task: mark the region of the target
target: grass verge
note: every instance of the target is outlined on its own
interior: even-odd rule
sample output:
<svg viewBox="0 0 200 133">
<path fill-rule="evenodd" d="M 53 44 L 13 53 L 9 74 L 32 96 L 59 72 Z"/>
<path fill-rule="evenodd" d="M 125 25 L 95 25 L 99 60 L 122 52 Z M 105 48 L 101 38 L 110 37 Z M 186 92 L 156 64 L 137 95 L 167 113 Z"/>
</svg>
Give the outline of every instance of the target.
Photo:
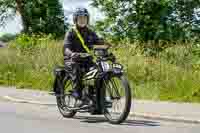
<svg viewBox="0 0 200 133">
<path fill-rule="evenodd" d="M 136 97 L 141 99 L 162 100 L 167 100 L 179 102 L 200 102 L 200 71 L 199 67 L 200 63 L 199 60 L 200 58 L 198 54 L 194 54 L 193 51 L 197 51 L 197 48 L 189 44 L 187 46 L 179 45 L 173 46 L 175 47 L 168 48 L 163 51 L 158 53 L 156 57 L 145 56 L 140 48 L 139 49 L 137 44 L 128 44 L 128 45 L 116 47 L 111 50 L 116 55 L 119 62 L 124 64 L 133 92 Z M 17 88 L 27 88 L 45 90 L 50 90 L 52 86 L 53 79 L 53 75 L 52 70 L 57 65 L 62 65 L 63 60 L 62 53 L 62 48 L 63 42 L 54 40 L 47 39 L 37 42 L 38 44 L 33 47 L 28 47 L 20 48 L 16 47 L 16 41 L 12 42 L 9 47 L 0 49 L 0 85 L 17 86 Z"/>
</svg>

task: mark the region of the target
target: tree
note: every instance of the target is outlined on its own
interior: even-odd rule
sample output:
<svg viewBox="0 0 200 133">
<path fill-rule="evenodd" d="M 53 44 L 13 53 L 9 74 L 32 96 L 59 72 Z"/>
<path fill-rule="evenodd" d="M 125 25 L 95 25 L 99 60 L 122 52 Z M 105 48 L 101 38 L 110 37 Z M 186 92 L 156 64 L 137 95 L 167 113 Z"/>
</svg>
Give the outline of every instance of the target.
<svg viewBox="0 0 200 133">
<path fill-rule="evenodd" d="M 92 5 L 98 8 L 105 13 L 106 17 L 103 21 L 97 23 L 97 29 L 103 30 L 104 28 L 104 34 L 109 35 L 111 32 L 113 36 L 119 40 L 122 39 L 127 38 L 133 41 L 136 39 L 143 41 L 156 40 L 166 40 L 170 41 L 179 39 L 182 40 L 189 39 L 191 34 L 191 28 L 193 24 L 194 16 L 193 18 L 195 8 L 199 8 L 200 4 L 200 0 L 189 0 L 191 1 L 185 0 L 93 0 Z M 110 31 L 106 33 L 105 31 Z"/>
<path fill-rule="evenodd" d="M 50 34 L 48 33 L 54 34 L 58 36 L 64 35 L 64 15 L 62 7 L 58 0 L 28 0 L 30 1 L 24 0 L 6 0 L 2 1 L 2 0 L 0 2 L 0 14 L 1 12 L 0 18 L 1 22 L 5 22 L 7 18 L 8 18 L 12 15 L 14 15 L 17 11 L 21 16 L 23 27 L 24 27 L 23 32 L 30 34 L 35 33 L 41 33 Z M 9 10 L 13 11 L 9 14 Z"/>
<path fill-rule="evenodd" d="M 22 0 L 15 0 L 16 4 L 16 11 L 19 12 L 20 16 L 21 14 L 22 23 L 24 30 L 23 28 L 24 32 L 27 32 L 28 30 L 29 25 L 30 21 L 28 17 L 27 18 L 27 13 L 25 9 L 25 7 L 26 1 Z"/>
<path fill-rule="evenodd" d="M 0 15 L 1 13 L 0 17 L 1 23 L 0 25 L 4 25 L 7 19 L 14 16 L 16 13 L 17 11 L 21 16 L 23 28 L 23 31 L 26 32 L 28 32 L 29 23 L 29 19 L 27 15 L 27 10 L 25 8 L 26 3 L 27 5 L 27 1 L 23 0 L 1 0 L 0 3 Z"/>
<path fill-rule="evenodd" d="M 56 33 L 57 36 L 64 35 L 65 30 L 67 25 L 64 25 L 64 11 L 62 10 L 62 6 L 60 5 L 59 0 L 47 0 L 47 10 L 46 23 L 45 25 L 46 29 L 46 33 Z"/>
<path fill-rule="evenodd" d="M 10 9 L 16 9 L 14 4 L 12 3 L 16 1 L 12 0 L 0 0 L 0 26 L 4 26 L 6 20 L 11 17 L 13 16 L 14 12 L 13 10 L 7 10 Z"/>
</svg>

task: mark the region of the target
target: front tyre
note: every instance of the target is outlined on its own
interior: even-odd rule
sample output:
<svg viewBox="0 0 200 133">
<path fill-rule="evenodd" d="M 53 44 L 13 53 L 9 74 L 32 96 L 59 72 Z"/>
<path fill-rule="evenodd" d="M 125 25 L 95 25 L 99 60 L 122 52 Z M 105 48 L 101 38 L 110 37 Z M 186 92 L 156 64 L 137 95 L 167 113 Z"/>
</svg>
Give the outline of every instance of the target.
<svg viewBox="0 0 200 133">
<path fill-rule="evenodd" d="M 128 82 L 125 76 L 123 75 L 119 76 L 115 76 L 110 79 L 110 80 L 105 82 L 105 100 L 104 115 L 109 122 L 113 124 L 119 124 L 123 122 L 128 117 L 131 107 L 131 90 Z"/>
<path fill-rule="evenodd" d="M 67 109 L 71 106 L 74 106 L 75 102 L 76 102 L 72 96 L 68 94 L 66 94 L 66 90 L 67 91 L 72 89 L 72 81 L 69 79 L 65 79 L 65 78 L 61 80 L 56 79 L 58 80 L 57 82 L 57 86 L 55 87 L 59 87 L 60 91 L 60 95 L 58 95 L 56 96 L 57 106 L 59 110 L 59 111 L 62 115 L 63 117 L 68 118 L 72 118 L 76 113 L 76 111 L 71 110 Z"/>
</svg>

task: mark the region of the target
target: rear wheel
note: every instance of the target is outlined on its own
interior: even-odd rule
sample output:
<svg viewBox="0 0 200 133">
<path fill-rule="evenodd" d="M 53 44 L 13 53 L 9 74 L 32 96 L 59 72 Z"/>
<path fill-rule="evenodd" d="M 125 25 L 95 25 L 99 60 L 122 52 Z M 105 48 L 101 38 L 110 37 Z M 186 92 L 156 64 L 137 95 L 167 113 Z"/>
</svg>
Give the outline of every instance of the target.
<svg viewBox="0 0 200 133">
<path fill-rule="evenodd" d="M 113 124 L 119 124 L 125 120 L 128 116 L 131 108 L 131 90 L 128 83 L 128 82 L 124 75 L 120 76 L 113 77 L 108 81 L 106 82 L 105 87 L 105 109 L 104 114 L 108 121 Z"/>
<path fill-rule="evenodd" d="M 68 90 L 72 90 L 72 81 L 69 79 L 64 79 L 58 82 L 57 83 L 57 87 L 60 87 L 58 88 L 62 91 L 60 91 L 60 95 L 56 96 L 57 106 L 60 112 L 63 116 L 63 117 L 68 118 L 72 118 L 76 113 L 76 111 L 70 110 L 69 107 L 74 107 L 75 103 L 76 105 L 76 100 L 69 94 L 66 93 L 70 91 Z"/>
</svg>

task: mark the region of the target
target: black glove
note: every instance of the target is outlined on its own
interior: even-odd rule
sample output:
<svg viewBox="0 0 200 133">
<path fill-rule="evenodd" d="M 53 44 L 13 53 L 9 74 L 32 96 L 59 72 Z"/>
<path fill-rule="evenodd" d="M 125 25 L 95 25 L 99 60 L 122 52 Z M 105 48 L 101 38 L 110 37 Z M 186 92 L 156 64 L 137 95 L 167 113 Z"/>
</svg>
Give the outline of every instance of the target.
<svg viewBox="0 0 200 133">
<path fill-rule="evenodd" d="M 75 62 L 80 60 L 81 56 L 80 58 L 80 53 L 74 52 L 71 54 L 72 61 L 76 61 Z"/>
<path fill-rule="evenodd" d="M 71 54 L 71 58 L 76 59 L 76 58 L 80 58 L 80 53 L 74 52 Z"/>
</svg>

